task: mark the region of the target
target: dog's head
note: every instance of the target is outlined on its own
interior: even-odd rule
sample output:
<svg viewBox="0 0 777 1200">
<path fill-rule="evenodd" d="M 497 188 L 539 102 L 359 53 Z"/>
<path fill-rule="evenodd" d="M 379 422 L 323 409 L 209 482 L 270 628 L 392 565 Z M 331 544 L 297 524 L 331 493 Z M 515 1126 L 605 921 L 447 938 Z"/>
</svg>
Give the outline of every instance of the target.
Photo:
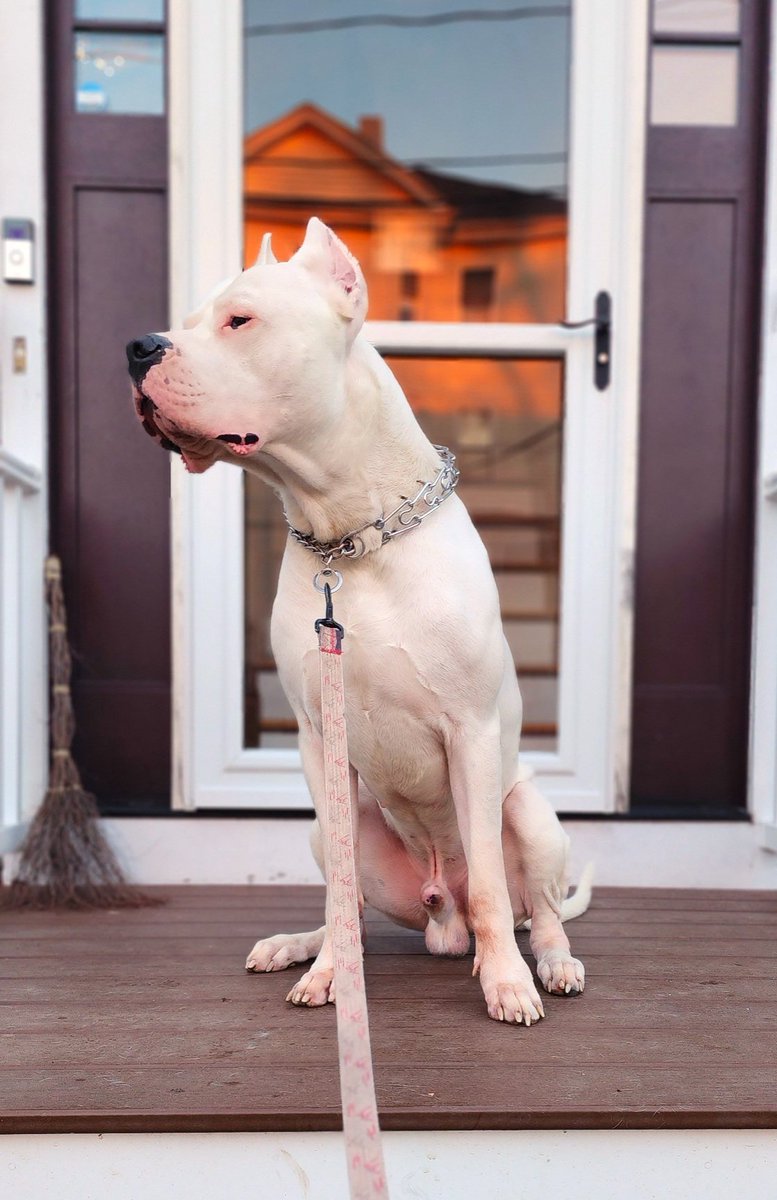
<svg viewBox="0 0 777 1200">
<path fill-rule="evenodd" d="M 179 329 L 137 338 L 126 345 L 136 411 L 146 431 L 166 449 L 181 453 L 188 470 L 199 474 L 220 459 L 239 464 L 274 443 L 295 444 L 321 431 L 339 416 L 345 401 L 345 376 L 348 353 L 367 312 L 367 288 L 358 263 L 334 234 L 317 218 L 310 219 L 301 249 L 285 264 L 275 261 L 266 235 L 256 264 L 227 285 L 221 285 Z"/>
</svg>

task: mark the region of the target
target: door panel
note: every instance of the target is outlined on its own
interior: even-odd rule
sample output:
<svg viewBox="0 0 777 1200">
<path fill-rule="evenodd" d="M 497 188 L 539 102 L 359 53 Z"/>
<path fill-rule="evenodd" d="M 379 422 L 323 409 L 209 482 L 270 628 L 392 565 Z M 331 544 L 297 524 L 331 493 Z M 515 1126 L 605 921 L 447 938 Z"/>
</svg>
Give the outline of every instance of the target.
<svg viewBox="0 0 777 1200">
<path fill-rule="evenodd" d="M 165 117 L 79 110 L 76 85 L 79 19 L 70 3 L 56 3 L 48 6 L 49 57 L 54 67 L 49 95 L 49 180 L 51 292 L 50 370 L 52 549 L 62 557 L 74 665 L 73 688 L 77 727 L 76 756 L 85 781 L 105 810 L 126 811 L 136 804 L 147 809 L 170 807 L 170 631 L 169 467 L 164 455 L 152 454 L 132 411 L 123 347 L 131 335 L 167 327 L 167 150 Z M 103 58 L 93 69 L 109 84 L 122 69 Z M 160 20 L 148 31 L 159 41 L 165 31 Z"/>
<path fill-rule="evenodd" d="M 682 105 L 675 124 L 654 124 L 648 129 L 645 286 L 640 432 L 632 757 L 632 811 L 735 813 L 746 805 L 755 424 L 757 378 L 760 217 L 761 108 L 768 5 L 756 0 L 729 6 L 727 32 L 707 30 L 700 7 L 701 25 L 694 27 L 694 7 L 684 6 L 684 30 L 664 32 L 669 9 L 660 10 L 654 50 L 668 37 L 701 50 L 724 39 L 738 59 L 736 121 L 724 123 L 712 104 L 705 124 L 684 124 Z"/>
</svg>

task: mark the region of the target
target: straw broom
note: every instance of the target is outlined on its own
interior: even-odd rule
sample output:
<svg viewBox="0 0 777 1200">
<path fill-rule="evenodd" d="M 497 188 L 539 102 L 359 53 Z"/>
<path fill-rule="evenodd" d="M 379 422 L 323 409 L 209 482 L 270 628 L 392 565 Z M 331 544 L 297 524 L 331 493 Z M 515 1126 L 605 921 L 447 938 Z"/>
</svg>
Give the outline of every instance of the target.
<svg viewBox="0 0 777 1200">
<path fill-rule="evenodd" d="M 100 829 L 95 798 L 83 788 L 80 775 L 71 753 L 75 722 L 70 684 L 72 665 L 68 639 L 60 560 L 52 555 L 46 560 L 45 577 L 48 603 L 51 695 L 51 754 L 49 787 L 26 835 L 16 876 L 10 887 L 2 889 L 1 908 L 82 909 L 140 907 L 161 903 L 128 883 L 115 855 Z"/>
</svg>

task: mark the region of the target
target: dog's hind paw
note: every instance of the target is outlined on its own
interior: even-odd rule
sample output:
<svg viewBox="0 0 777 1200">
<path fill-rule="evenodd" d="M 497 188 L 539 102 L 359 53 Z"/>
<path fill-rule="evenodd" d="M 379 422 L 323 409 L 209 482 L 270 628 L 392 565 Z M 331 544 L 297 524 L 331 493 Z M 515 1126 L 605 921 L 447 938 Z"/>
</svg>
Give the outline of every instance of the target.
<svg viewBox="0 0 777 1200">
<path fill-rule="evenodd" d="M 585 984 L 585 970 L 583 964 L 566 951 L 560 950 L 549 950 L 542 954 L 537 963 L 537 972 L 544 987 L 549 993 L 556 994 L 576 995 L 583 992 Z"/>
<path fill-rule="evenodd" d="M 324 927 L 311 933 L 281 934 L 256 942 L 246 961 L 246 970 L 257 972 L 269 972 L 282 970 L 296 963 L 306 962 L 319 954 L 323 943 Z"/>
<path fill-rule="evenodd" d="M 333 969 L 308 970 L 289 993 L 285 999 L 295 1005 L 313 1007 L 333 1003 L 335 999 L 335 993 L 333 977 Z"/>
</svg>

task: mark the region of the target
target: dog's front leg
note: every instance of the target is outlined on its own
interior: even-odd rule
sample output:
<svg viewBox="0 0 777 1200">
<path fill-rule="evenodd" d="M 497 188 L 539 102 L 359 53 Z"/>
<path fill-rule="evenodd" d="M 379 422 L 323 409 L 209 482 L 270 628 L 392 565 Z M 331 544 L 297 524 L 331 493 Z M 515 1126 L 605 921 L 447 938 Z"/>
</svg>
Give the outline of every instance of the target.
<svg viewBox="0 0 777 1200">
<path fill-rule="evenodd" d="M 468 871 L 468 917 L 475 936 L 475 974 L 479 973 L 489 1015 L 496 1020 L 529 1025 L 545 1015 L 530 969 L 519 952 L 515 939 L 513 913 L 507 885 L 502 845 L 502 787 L 499 719 L 495 716 L 492 720 L 458 725 L 449 734 L 447 749 L 452 793 Z"/>
<path fill-rule="evenodd" d="M 329 837 L 324 770 L 324 753 L 322 740 L 307 721 L 300 720 L 299 744 L 303 768 L 316 812 L 321 838 L 316 858 L 328 882 L 329 876 Z M 309 969 L 288 993 L 287 1000 L 296 1005 L 307 1006 L 318 1006 L 335 1001 L 333 935 L 334 915 L 331 909 L 331 895 L 327 886 L 324 939 L 320 951 Z M 358 876 L 358 781 L 354 769 L 350 768 L 349 778 L 355 861 Z M 360 888 L 359 895 L 360 915 L 364 907 Z"/>
</svg>

